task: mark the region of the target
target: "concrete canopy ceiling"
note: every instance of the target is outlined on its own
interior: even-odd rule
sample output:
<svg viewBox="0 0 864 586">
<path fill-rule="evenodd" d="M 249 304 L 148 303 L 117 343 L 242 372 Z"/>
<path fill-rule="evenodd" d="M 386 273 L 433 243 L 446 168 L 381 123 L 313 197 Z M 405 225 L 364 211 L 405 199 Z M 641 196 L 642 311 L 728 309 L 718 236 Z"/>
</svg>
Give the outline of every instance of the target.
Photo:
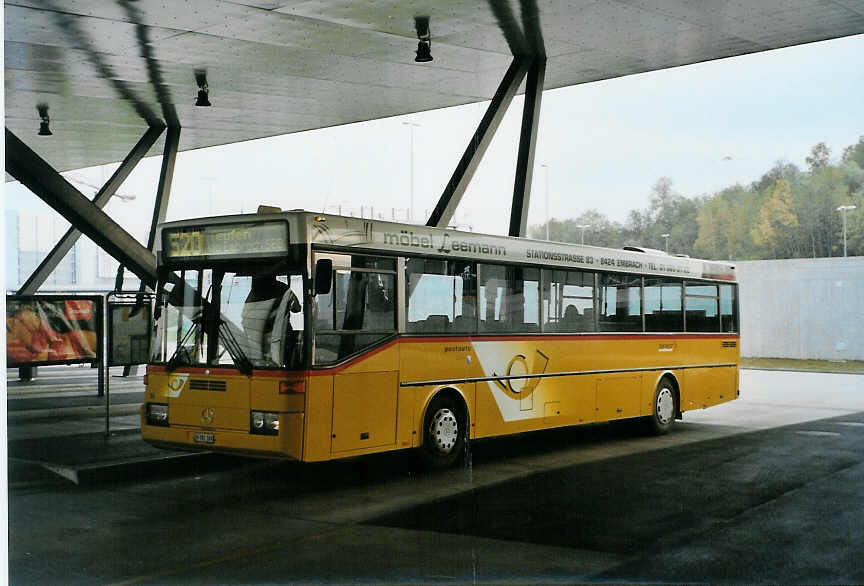
<svg viewBox="0 0 864 586">
<path fill-rule="evenodd" d="M 60 171 L 120 161 L 151 124 L 181 125 L 181 151 L 487 100 L 492 96 L 514 54 L 547 54 L 545 89 L 549 89 L 849 35 L 864 32 L 864 0 L 511 0 L 307 0 L 6 0 L 5 5 L 5 125 Z M 415 64 L 414 16 L 430 16 L 433 62 Z M 195 70 L 206 70 L 212 107 L 196 107 Z M 48 105 L 53 137 L 39 137 L 38 103 Z M 161 154 L 163 137 L 149 153 Z"/>
</svg>

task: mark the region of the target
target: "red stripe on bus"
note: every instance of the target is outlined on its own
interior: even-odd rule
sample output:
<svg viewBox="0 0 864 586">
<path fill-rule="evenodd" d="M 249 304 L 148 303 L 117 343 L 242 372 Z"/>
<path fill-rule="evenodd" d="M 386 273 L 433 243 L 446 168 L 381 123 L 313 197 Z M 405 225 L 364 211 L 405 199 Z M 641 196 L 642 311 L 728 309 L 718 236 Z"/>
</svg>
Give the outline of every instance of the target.
<svg viewBox="0 0 864 586">
<path fill-rule="evenodd" d="M 398 337 L 384 344 L 373 349 L 366 353 L 351 359 L 344 363 L 333 367 L 308 371 L 309 376 L 314 376 L 331 375 L 341 371 L 349 367 L 378 353 L 390 348 L 394 345 L 400 342 L 401 338 Z"/>
<path fill-rule="evenodd" d="M 403 337 L 399 340 L 410 343 L 428 343 L 432 342 L 447 343 L 453 342 L 512 341 L 526 341 L 541 338 L 545 340 L 644 340 L 671 339 L 738 339 L 741 335 L 736 333 L 724 334 L 644 334 L 640 335 L 614 334 L 566 334 L 562 335 L 546 333 L 522 335 L 484 336 L 480 335 L 459 337 L 429 337 L 425 336 L 411 337 Z"/>
<path fill-rule="evenodd" d="M 171 373 L 205 374 L 209 371 L 209 375 L 225 375 L 236 376 L 243 375 L 237 369 L 225 368 L 183 366 L 177 368 Z M 252 376 L 268 378 L 291 378 L 301 377 L 306 375 L 307 371 L 303 370 L 253 370 Z M 166 373 L 165 367 L 160 365 L 147 365 L 147 373 Z"/>
</svg>

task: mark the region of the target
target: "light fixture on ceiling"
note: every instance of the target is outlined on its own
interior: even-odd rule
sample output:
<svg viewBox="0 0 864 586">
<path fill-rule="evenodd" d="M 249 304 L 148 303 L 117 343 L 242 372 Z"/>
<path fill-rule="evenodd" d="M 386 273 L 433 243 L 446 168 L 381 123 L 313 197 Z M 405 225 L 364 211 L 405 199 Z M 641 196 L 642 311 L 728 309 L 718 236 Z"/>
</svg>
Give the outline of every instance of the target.
<svg viewBox="0 0 864 586">
<path fill-rule="evenodd" d="M 417 16 L 415 19 L 415 29 L 419 40 L 415 58 L 415 62 L 429 62 L 433 60 L 431 53 L 431 37 L 428 16 Z"/>
<path fill-rule="evenodd" d="M 209 89 L 206 76 L 206 70 L 195 70 L 195 77 L 198 89 L 197 99 L 195 105 L 201 107 L 207 107 L 211 106 L 211 102 L 209 100 Z"/>
<path fill-rule="evenodd" d="M 48 112 L 48 106 L 44 104 L 37 105 L 37 110 L 41 119 L 40 126 L 38 133 L 39 136 L 49 136 L 53 135 L 49 127 L 50 118 Z"/>
</svg>

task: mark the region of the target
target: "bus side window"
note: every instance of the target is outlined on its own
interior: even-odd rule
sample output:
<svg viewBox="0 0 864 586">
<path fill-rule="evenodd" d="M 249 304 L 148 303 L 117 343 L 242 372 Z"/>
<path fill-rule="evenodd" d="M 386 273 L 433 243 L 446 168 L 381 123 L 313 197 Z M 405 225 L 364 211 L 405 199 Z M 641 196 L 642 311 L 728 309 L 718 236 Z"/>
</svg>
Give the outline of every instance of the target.
<svg viewBox="0 0 864 586">
<path fill-rule="evenodd" d="M 513 286 L 513 298 L 511 302 L 512 314 L 512 328 L 515 333 L 540 332 L 540 302 L 539 298 L 540 280 L 540 270 L 535 268 L 515 267 L 511 269 L 514 273 Z"/>
<path fill-rule="evenodd" d="M 544 291 L 543 310 L 544 332 L 551 333 L 574 333 L 595 331 L 595 274 L 591 272 L 544 269 Z"/>
<path fill-rule="evenodd" d="M 688 282 L 685 286 L 685 327 L 687 332 L 717 332 L 721 331 L 718 288 L 717 284 L 708 284 Z"/>
<path fill-rule="evenodd" d="M 510 315 L 511 285 L 508 281 L 505 267 L 500 265 L 491 265 L 479 264 L 478 268 L 479 310 L 479 331 L 484 332 L 506 332 L 510 330 Z"/>
<path fill-rule="evenodd" d="M 339 269 L 334 272 L 334 284 L 329 294 L 319 294 L 316 299 L 316 309 L 315 364 L 332 363 L 351 355 L 392 335 L 396 328 L 396 281 L 395 274 L 366 271 Z"/>
<path fill-rule="evenodd" d="M 473 333 L 476 328 L 476 275 L 473 263 L 466 261 L 457 261 L 422 259 L 409 259 L 406 263 L 406 330 L 411 333 Z"/>
<path fill-rule="evenodd" d="M 721 328 L 721 332 L 738 332 L 738 321 L 736 297 L 737 295 L 737 285 L 724 284 L 720 286 L 720 306 Z"/>
<path fill-rule="evenodd" d="M 539 290 L 540 272 L 537 268 L 525 267 L 478 264 L 479 309 L 479 328 L 480 332 L 513 333 L 528 333 L 539 332 L 540 311 L 538 294 Z"/>
<path fill-rule="evenodd" d="M 635 277 L 628 275 L 600 274 L 601 312 L 599 324 L 599 331 L 616 332 L 642 331 L 641 290 L 641 277 Z"/>
<path fill-rule="evenodd" d="M 669 277 L 646 277 L 644 287 L 645 320 L 647 332 L 683 332 L 682 291 L 682 282 Z"/>
</svg>

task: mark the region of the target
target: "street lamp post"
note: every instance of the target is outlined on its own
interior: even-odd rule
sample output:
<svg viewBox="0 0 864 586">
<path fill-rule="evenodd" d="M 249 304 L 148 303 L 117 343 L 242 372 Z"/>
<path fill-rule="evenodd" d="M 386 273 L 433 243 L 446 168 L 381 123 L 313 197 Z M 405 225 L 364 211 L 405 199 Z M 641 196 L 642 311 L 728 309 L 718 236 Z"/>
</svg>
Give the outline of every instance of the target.
<svg viewBox="0 0 864 586">
<path fill-rule="evenodd" d="M 665 251 L 667 255 L 669 251 L 668 246 L 668 240 L 670 235 L 669 233 L 660 234 L 662 238 L 663 236 L 665 243 Z"/>
<path fill-rule="evenodd" d="M 409 152 L 410 160 L 410 203 L 408 215 L 409 224 L 413 219 L 414 195 L 414 157 L 413 153 L 414 135 L 414 127 L 420 127 L 419 124 L 412 122 L 402 122 L 402 124 L 409 127 L 410 137 L 410 148 Z"/>
<path fill-rule="evenodd" d="M 546 240 L 549 241 L 550 239 L 550 230 L 549 197 L 549 166 L 546 164 L 541 164 L 541 167 L 545 169 L 545 191 L 546 225 Z"/>
<path fill-rule="evenodd" d="M 577 225 L 576 227 L 581 229 L 581 245 L 583 245 L 584 247 L 584 242 L 585 230 L 591 228 L 591 225 Z"/>
<path fill-rule="evenodd" d="M 857 206 L 853 205 L 842 205 L 835 209 L 837 211 L 841 211 L 842 215 L 843 233 L 843 256 L 846 257 L 847 255 L 847 231 L 846 212 L 856 209 Z"/>
</svg>

